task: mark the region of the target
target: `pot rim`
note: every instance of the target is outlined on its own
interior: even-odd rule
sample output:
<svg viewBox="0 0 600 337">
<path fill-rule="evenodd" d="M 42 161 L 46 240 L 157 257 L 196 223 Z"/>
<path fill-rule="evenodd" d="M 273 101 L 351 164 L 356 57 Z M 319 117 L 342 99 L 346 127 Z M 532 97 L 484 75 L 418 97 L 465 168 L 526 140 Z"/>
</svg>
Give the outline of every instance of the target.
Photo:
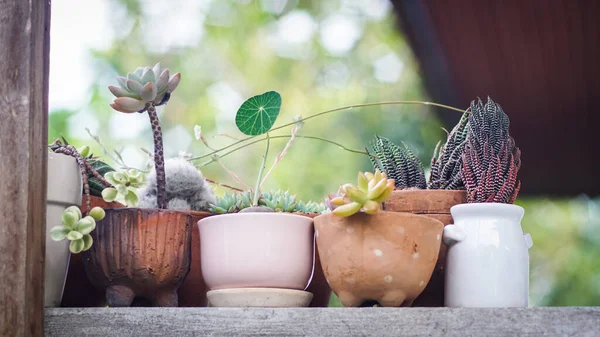
<svg viewBox="0 0 600 337">
<path fill-rule="evenodd" d="M 142 211 L 155 212 L 172 213 L 185 215 L 191 217 L 192 217 L 192 215 L 183 211 L 179 210 L 167 209 L 149 208 L 129 207 L 128 207 L 125 207 L 121 208 L 107 208 L 103 210 L 106 212 L 115 212 L 136 211 Z"/>
<path fill-rule="evenodd" d="M 250 217 L 248 216 L 257 217 L 277 217 L 303 219 L 312 221 L 314 219 L 308 216 L 284 212 L 257 212 L 241 213 L 237 213 L 215 214 L 215 215 L 204 218 L 198 221 L 198 225 L 208 222 L 213 221 L 213 218 L 220 217 L 228 217 L 232 218 L 237 217 Z"/>
<path fill-rule="evenodd" d="M 495 215 L 506 217 L 514 216 L 519 218 L 523 217 L 525 211 L 524 208 L 518 205 L 505 203 L 487 202 L 489 203 L 484 202 L 482 203 L 466 203 L 453 206 L 450 210 L 453 217 L 459 216 L 458 217 L 476 212 L 480 214 L 484 210 L 486 214 L 494 216 Z"/>
<path fill-rule="evenodd" d="M 433 222 L 443 224 L 441 225 L 446 225 L 441 221 L 437 219 L 431 217 L 425 214 L 417 214 L 409 212 L 403 212 L 389 211 L 381 210 L 375 214 L 369 215 L 363 212 L 359 212 L 352 215 L 350 217 L 361 216 L 367 216 L 370 218 L 374 218 L 384 214 L 390 214 L 397 217 L 415 217 L 420 218 L 425 220 L 429 220 Z M 345 218 L 349 218 L 349 217 L 337 216 L 331 212 L 323 214 L 321 214 L 314 219 L 320 218 L 331 217 Z"/>
</svg>

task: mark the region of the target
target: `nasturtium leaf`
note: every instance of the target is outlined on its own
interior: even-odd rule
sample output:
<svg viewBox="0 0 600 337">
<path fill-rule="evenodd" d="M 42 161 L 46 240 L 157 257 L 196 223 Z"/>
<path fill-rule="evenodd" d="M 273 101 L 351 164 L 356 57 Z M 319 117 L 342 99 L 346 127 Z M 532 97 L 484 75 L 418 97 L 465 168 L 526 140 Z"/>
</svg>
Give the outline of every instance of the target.
<svg viewBox="0 0 600 337">
<path fill-rule="evenodd" d="M 280 94 L 274 91 L 270 91 L 260 95 L 254 96 L 245 101 L 238 110 L 236 116 L 236 124 L 239 130 L 246 135 L 253 136 L 264 134 L 270 130 L 279 114 L 282 101 Z"/>
</svg>

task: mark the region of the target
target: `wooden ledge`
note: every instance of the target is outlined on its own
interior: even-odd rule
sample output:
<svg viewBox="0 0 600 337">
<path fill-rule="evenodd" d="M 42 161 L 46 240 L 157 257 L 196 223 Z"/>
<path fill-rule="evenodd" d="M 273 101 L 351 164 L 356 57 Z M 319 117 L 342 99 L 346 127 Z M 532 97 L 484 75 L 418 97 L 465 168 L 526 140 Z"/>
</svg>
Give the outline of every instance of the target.
<svg viewBox="0 0 600 337">
<path fill-rule="evenodd" d="M 541 307 L 537 308 L 504 309 L 398 308 L 294 308 L 290 309 L 244 308 L 51 308 L 45 309 L 45 336 L 57 337 L 98 336 L 124 337 L 139 336 L 337 336 L 459 336 L 463 337 L 476 336 L 494 337 L 499 336 L 575 336 L 579 337 L 596 336 L 600 335 L 600 307 Z"/>
</svg>

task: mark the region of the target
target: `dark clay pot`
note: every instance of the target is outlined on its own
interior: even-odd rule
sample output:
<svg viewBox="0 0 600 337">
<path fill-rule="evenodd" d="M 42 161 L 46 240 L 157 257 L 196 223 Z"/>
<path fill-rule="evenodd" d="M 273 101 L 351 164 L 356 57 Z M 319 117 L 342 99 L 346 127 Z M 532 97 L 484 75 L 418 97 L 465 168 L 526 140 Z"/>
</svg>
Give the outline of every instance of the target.
<svg viewBox="0 0 600 337">
<path fill-rule="evenodd" d="M 401 212 L 422 215 L 441 221 L 444 225 L 453 224 L 453 220 L 450 211 L 450 207 L 460 204 L 467 203 L 466 191 L 462 190 L 395 190 L 386 201 L 384 206 L 386 211 L 397 212 Z M 416 300 L 412 304 L 413 307 L 444 307 L 444 295 L 446 248 L 442 241 L 440 248 L 439 254 L 436 265 L 430 280 L 426 287 Z"/>
<path fill-rule="evenodd" d="M 131 305 L 135 297 L 141 297 L 150 300 L 153 306 L 176 307 L 178 303 L 177 289 L 184 281 L 190 269 L 192 228 L 192 216 L 183 212 L 167 210 L 128 208 L 107 209 L 105 218 L 97 223 L 97 227 L 91 234 L 94 241 L 91 249 L 81 254 L 87 277 L 97 289 L 105 290 L 106 304 L 111 307 L 126 307 Z"/>
</svg>

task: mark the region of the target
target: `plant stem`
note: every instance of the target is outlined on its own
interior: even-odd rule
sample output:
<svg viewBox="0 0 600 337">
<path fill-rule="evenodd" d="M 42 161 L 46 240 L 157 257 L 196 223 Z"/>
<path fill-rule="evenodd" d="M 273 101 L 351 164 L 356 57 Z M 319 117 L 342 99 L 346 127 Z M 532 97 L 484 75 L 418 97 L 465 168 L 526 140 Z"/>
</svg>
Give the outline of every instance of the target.
<svg viewBox="0 0 600 337">
<path fill-rule="evenodd" d="M 156 175 L 157 189 L 157 203 L 158 209 L 166 209 L 166 199 L 165 192 L 166 178 L 164 166 L 164 155 L 162 133 L 160 123 L 154 105 L 151 103 L 147 110 L 151 122 L 154 141 L 154 159 Z"/>
<path fill-rule="evenodd" d="M 355 108 L 386 105 L 427 105 L 439 107 L 464 113 L 465 110 L 441 104 L 421 101 L 384 101 L 380 102 L 366 103 L 341 107 L 317 113 L 312 115 L 271 129 L 270 132 L 278 130 L 313 118 L 333 112 L 344 110 L 349 110 Z M 257 136 L 251 136 L 242 139 L 202 156 L 190 158 L 189 161 L 201 159 L 212 155 L 254 138 Z M 243 148 L 240 147 L 236 149 Z"/>
<path fill-rule="evenodd" d="M 255 192 L 254 190 L 253 206 L 257 206 L 258 204 L 259 197 L 260 193 L 260 185 L 265 167 L 266 166 L 266 162 L 269 150 L 270 140 L 269 134 L 267 132 L 266 137 L 266 146 L 264 155 L 256 183 Z"/>
<path fill-rule="evenodd" d="M 346 151 L 359 154 L 371 156 L 376 158 L 375 154 L 370 154 L 364 151 L 352 149 L 346 147 L 340 143 L 316 136 L 308 136 L 296 135 L 297 138 L 301 138 L 308 139 L 318 140 L 335 145 Z M 258 139 L 240 146 L 234 149 L 229 151 L 224 154 L 219 156 L 219 158 L 222 158 L 241 149 L 249 146 L 266 140 L 266 136 L 265 138 Z M 276 136 L 269 136 L 270 139 L 289 138 L 292 136 L 290 135 L 280 135 Z M 210 155 L 205 155 L 194 158 L 188 160 L 201 159 L 206 157 Z M 199 166 L 205 166 L 209 163 L 215 162 L 212 160 Z"/>
</svg>

